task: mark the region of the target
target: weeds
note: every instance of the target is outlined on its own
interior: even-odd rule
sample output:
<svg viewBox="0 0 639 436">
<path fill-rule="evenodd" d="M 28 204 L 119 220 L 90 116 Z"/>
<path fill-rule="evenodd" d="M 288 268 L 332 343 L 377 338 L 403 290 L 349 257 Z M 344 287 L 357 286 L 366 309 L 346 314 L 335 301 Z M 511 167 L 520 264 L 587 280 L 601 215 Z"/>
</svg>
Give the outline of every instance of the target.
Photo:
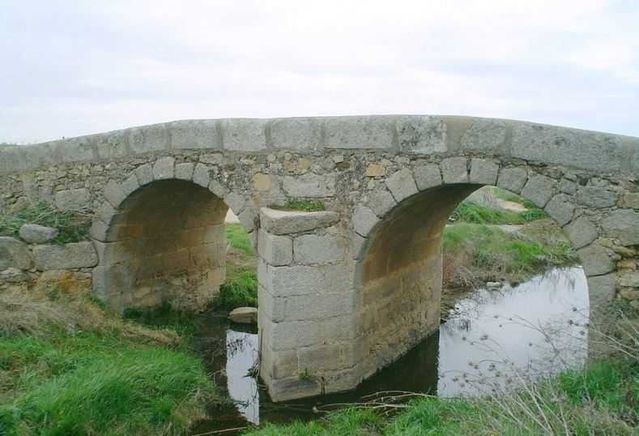
<svg viewBox="0 0 639 436">
<path fill-rule="evenodd" d="M 18 233 L 21 226 L 28 223 L 41 225 L 58 229 L 59 233 L 53 241 L 54 243 L 61 244 L 80 241 L 87 238 L 90 225 L 90 216 L 76 212 L 64 211 L 59 211 L 47 203 L 43 202 L 38 202 L 11 213 L 6 212 L 0 213 L 0 235 L 18 237 Z"/>
<path fill-rule="evenodd" d="M 274 208 L 286 210 L 290 210 L 310 212 L 317 211 L 325 211 L 325 206 L 322 201 L 304 200 L 288 200 L 284 206 L 271 206 Z"/>
</svg>

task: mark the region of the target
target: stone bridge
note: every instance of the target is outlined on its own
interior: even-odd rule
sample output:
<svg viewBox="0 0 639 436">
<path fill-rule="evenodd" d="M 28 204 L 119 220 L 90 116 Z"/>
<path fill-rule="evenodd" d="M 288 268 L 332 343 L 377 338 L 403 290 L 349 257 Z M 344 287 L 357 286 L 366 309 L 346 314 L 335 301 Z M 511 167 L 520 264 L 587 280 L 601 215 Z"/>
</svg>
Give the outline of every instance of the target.
<svg viewBox="0 0 639 436">
<path fill-rule="evenodd" d="M 639 139 L 517 121 L 447 116 L 359 116 L 318 118 L 193 120 L 165 123 L 26 146 L 0 148 L 0 191 L 3 208 L 12 208 L 31 200 L 46 200 L 60 209 L 83 210 L 94 216 L 90 234 L 93 253 L 77 254 L 78 247 L 58 247 L 52 268 L 75 268 L 92 273 L 94 294 L 116 310 L 169 302 L 196 310 L 208 304 L 223 281 L 226 249 L 223 228 L 227 208 L 231 208 L 250 234 L 258 256 L 261 375 L 275 401 L 349 389 L 393 361 L 438 327 L 442 284 L 442 233 L 449 215 L 459 202 L 482 185 L 495 185 L 529 199 L 544 210 L 562 226 L 576 248 L 588 277 L 591 307 L 596 308 L 615 298 L 639 299 L 638 249 L 639 243 Z M 322 200 L 327 211 L 309 213 L 277 210 L 290 199 Z M 41 246 L 32 247 L 36 269 L 46 269 Z"/>
</svg>

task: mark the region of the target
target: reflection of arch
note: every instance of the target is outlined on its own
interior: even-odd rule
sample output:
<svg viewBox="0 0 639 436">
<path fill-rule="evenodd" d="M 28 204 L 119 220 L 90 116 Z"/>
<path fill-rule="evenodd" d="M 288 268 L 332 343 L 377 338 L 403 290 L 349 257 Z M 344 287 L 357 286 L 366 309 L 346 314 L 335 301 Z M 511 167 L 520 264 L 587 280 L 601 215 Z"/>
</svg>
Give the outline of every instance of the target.
<svg viewBox="0 0 639 436">
<path fill-rule="evenodd" d="M 354 278 L 358 317 L 356 330 L 359 352 L 357 359 L 363 366 L 360 373 L 364 378 L 394 360 L 439 326 L 440 300 L 442 285 L 442 236 L 448 217 L 458 204 L 472 192 L 485 185 L 495 185 L 522 196 L 542 208 L 563 227 L 578 252 L 588 279 L 592 306 L 614 294 L 614 282 L 610 273 L 615 268 L 607 250 L 596 242 L 599 230 L 583 215 L 575 213 L 577 203 L 570 193 L 561 192 L 555 179 L 534 171 L 526 165 L 500 167 L 500 163 L 489 159 L 455 157 L 446 159 L 439 163 L 423 163 L 412 168 L 405 168 L 389 176 L 354 210 L 353 221 L 356 265 Z"/>
<path fill-rule="evenodd" d="M 204 308 L 216 294 L 225 276 L 225 251 L 224 221 L 228 208 L 223 198 L 233 201 L 243 211 L 246 203 L 240 196 L 228 195 L 220 184 L 210 178 L 210 171 L 204 164 L 183 163 L 175 165 L 174 158 L 160 158 L 152 165 L 146 164 L 139 167 L 122 183 L 110 182 L 106 185 L 104 193 L 106 200 L 98 212 L 91 231 L 99 256 L 99 265 L 93 271 L 94 293 L 114 309 L 121 310 L 128 307 L 144 307 L 155 306 L 167 301 L 178 308 L 195 310 Z"/>
</svg>

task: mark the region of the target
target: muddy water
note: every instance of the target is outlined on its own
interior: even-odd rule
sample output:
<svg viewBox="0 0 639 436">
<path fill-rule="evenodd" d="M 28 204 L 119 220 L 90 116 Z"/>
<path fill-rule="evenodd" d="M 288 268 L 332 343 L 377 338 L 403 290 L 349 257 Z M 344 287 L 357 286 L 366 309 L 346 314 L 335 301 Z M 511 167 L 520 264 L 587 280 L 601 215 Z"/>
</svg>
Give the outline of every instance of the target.
<svg viewBox="0 0 639 436">
<path fill-rule="evenodd" d="M 434 333 L 396 362 L 364 382 L 355 391 L 277 404 L 270 402 L 264 389 L 252 375 L 257 361 L 258 340 L 256 332 L 232 326 L 220 315 L 204 314 L 199 341 L 201 352 L 218 386 L 225 388 L 232 401 L 230 406 L 210 412 L 216 418 L 197 427 L 195 433 L 207 430 L 239 427 L 266 422 L 285 422 L 295 419 L 307 420 L 320 416 L 315 410 L 330 404 L 360 401 L 363 396 L 385 390 L 399 390 L 428 393 L 443 396 L 471 396 L 515 386 L 523 380 L 554 374 L 565 369 L 582 365 L 587 358 L 587 332 L 588 296 L 586 278 L 581 268 L 560 268 L 550 270 L 519 285 L 477 290 L 459 301 L 446 317 L 438 332 Z"/>
</svg>

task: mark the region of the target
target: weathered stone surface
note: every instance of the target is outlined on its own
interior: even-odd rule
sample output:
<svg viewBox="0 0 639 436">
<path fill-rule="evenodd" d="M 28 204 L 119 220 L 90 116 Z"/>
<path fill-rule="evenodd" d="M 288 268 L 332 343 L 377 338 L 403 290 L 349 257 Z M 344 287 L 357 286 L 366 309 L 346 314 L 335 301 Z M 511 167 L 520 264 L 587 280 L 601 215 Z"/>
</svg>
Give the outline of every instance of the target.
<svg viewBox="0 0 639 436">
<path fill-rule="evenodd" d="M 36 268 L 42 271 L 94 267 L 98 261 L 97 254 L 91 242 L 79 242 L 77 243 L 70 243 L 63 245 L 36 245 L 33 249 L 35 264 Z"/>
<path fill-rule="evenodd" d="M 615 282 L 613 274 L 606 274 L 608 275 L 592 276 L 587 278 L 588 287 L 590 299 L 590 308 L 596 308 L 613 300 L 615 296 L 616 290 Z"/>
<path fill-rule="evenodd" d="M 306 174 L 298 176 L 286 176 L 282 178 L 283 188 L 290 196 L 303 198 L 314 197 L 326 197 L 331 195 L 335 189 L 335 174 L 329 174 L 319 175 L 317 174 Z"/>
<path fill-rule="evenodd" d="M 366 177 L 382 177 L 386 175 L 386 169 L 383 165 L 376 163 L 372 163 L 367 166 L 365 173 Z"/>
<path fill-rule="evenodd" d="M 192 180 L 193 176 L 193 173 L 195 165 L 189 161 L 184 163 L 176 164 L 175 169 L 175 178 L 183 180 Z"/>
<path fill-rule="evenodd" d="M 462 150 L 478 150 L 491 152 L 499 148 L 505 141 L 507 129 L 507 125 L 503 120 L 485 119 L 478 118 L 472 121 L 471 125 L 464 133 L 460 141 L 459 148 Z"/>
<path fill-rule="evenodd" d="M 521 194 L 524 198 L 528 199 L 541 208 L 543 208 L 552 196 L 554 189 L 554 180 L 548 177 L 541 175 L 533 175 L 528 180 L 521 192 Z"/>
<path fill-rule="evenodd" d="M 150 163 L 145 164 L 141 165 L 134 170 L 135 174 L 138 180 L 139 185 L 142 186 L 149 184 L 153 181 L 153 169 Z"/>
<path fill-rule="evenodd" d="M 490 160 L 473 158 L 471 161 L 470 183 L 473 183 L 487 185 L 494 185 L 496 181 L 499 168 L 499 165 Z"/>
<path fill-rule="evenodd" d="M 210 179 L 209 172 L 209 168 L 205 165 L 201 163 L 195 165 L 192 178 L 193 182 L 205 188 L 209 187 Z"/>
<path fill-rule="evenodd" d="M 639 271 L 628 271 L 619 274 L 618 281 L 619 285 L 623 287 L 632 287 L 639 288 Z"/>
<path fill-rule="evenodd" d="M 290 237 L 284 236 L 271 235 L 261 228 L 258 232 L 258 252 L 263 259 L 271 265 L 278 266 L 291 264 L 293 258 L 293 243 Z"/>
<path fill-rule="evenodd" d="M 270 124 L 271 139 L 274 146 L 279 148 L 298 149 L 318 149 L 322 147 L 321 132 L 321 122 L 311 118 L 292 118 L 288 119 L 276 119 Z"/>
<path fill-rule="evenodd" d="M 330 263 L 339 261 L 344 258 L 345 244 L 341 237 L 335 234 L 328 233 L 322 235 L 312 234 L 299 236 L 294 239 L 294 243 L 293 250 L 295 263 L 310 265 L 315 264 Z"/>
<path fill-rule="evenodd" d="M 32 264 L 32 259 L 27 245 L 24 243 L 12 237 L 0 236 L 0 271 L 9 268 L 15 268 L 23 270 L 29 269 Z"/>
<path fill-rule="evenodd" d="M 555 219 L 560 226 L 564 226 L 572 220 L 575 207 L 572 203 L 570 197 L 565 194 L 558 194 L 553 197 L 546 205 L 544 209 L 553 219 Z"/>
<path fill-rule="evenodd" d="M 587 276 L 592 276 L 605 274 L 614 270 L 614 263 L 612 257 L 612 253 L 608 250 L 600 245 L 594 243 L 586 247 L 579 249 L 577 253 L 582 261 L 582 265 Z"/>
<path fill-rule="evenodd" d="M 105 198 L 114 208 L 118 208 L 122 202 L 126 199 L 126 195 L 122 189 L 121 185 L 116 182 L 112 180 L 109 180 L 106 185 L 103 194 Z"/>
<path fill-rule="evenodd" d="M 639 212 L 628 209 L 620 209 L 612 212 L 603 219 L 601 224 L 604 234 L 610 237 L 617 238 L 622 245 L 635 245 L 639 244 Z"/>
<path fill-rule="evenodd" d="M 445 158 L 440 164 L 443 180 L 445 184 L 462 183 L 468 183 L 469 179 L 468 178 L 467 159 L 463 157 L 456 157 L 452 158 Z"/>
<path fill-rule="evenodd" d="M 502 188 L 514 193 L 519 194 L 526 183 L 528 178 L 528 172 L 526 168 L 522 167 L 507 167 L 500 170 L 497 183 L 498 187 Z"/>
<path fill-rule="evenodd" d="M 441 186 L 442 182 L 441 172 L 439 166 L 435 164 L 420 164 L 413 169 L 414 178 L 417 186 L 420 191 L 437 186 Z"/>
<path fill-rule="evenodd" d="M 59 191 L 55 193 L 55 203 L 57 207 L 62 210 L 81 210 L 86 208 L 89 206 L 90 194 L 86 188 L 77 188 L 79 189 L 74 189 Z"/>
<path fill-rule="evenodd" d="M 328 264 L 309 266 L 304 265 L 284 266 L 279 267 L 271 266 L 267 267 L 268 274 L 266 287 L 274 296 L 287 297 L 298 295 L 321 294 L 332 294 L 346 291 L 350 286 L 349 282 L 352 271 L 340 264 Z"/>
<path fill-rule="evenodd" d="M 264 134 L 264 130 L 267 120 L 249 119 L 228 119 L 220 121 L 223 133 L 223 141 L 224 149 L 228 150 L 249 151 L 256 151 L 266 148 L 266 139 Z"/>
<path fill-rule="evenodd" d="M 368 235 L 368 234 L 377 223 L 379 219 L 372 210 L 367 207 L 361 206 L 356 206 L 354 210 L 352 221 L 355 232 L 365 237 Z"/>
<path fill-rule="evenodd" d="M 632 301 L 639 300 L 639 290 L 627 289 L 622 289 L 619 293 L 620 296 L 625 299 L 628 300 Z"/>
<path fill-rule="evenodd" d="M 394 197 L 388 190 L 380 188 L 374 191 L 370 194 L 367 202 L 367 206 L 379 217 L 383 217 L 393 208 L 397 205 Z"/>
<path fill-rule="evenodd" d="M 0 283 L 18 283 L 25 282 L 30 280 L 29 274 L 24 271 L 20 269 L 11 267 L 4 270 L 0 271 Z"/>
<path fill-rule="evenodd" d="M 229 313 L 228 318 L 233 322 L 243 324 L 253 324 L 257 323 L 258 313 L 258 309 L 254 307 L 239 307 L 234 309 Z"/>
<path fill-rule="evenodd" d="M 166 126 L 170 135 L 170 144 L 173 149 L 217 149 L 221 148 L 221 144 L 219 137 L 215 120 L 186 120 L 167 123 Z"/>
<path fill-rule="evenodd" d="M 172 157 L 164 157 L 157 160 L 153 166 L 153 175 L 155 180 L 169 179 L 174 177 L 174 165 L 175 159 Z"/>
<path fill-rule="evenodd" d="M 409 168 L 404 168 L 404 169 L 397 171 L 386 179 L 386 185 L 397 202 L 399 202 L 415 194 L 417 194 L 418 190 L 414 179 L 412 173 Z"/>
<path fill-rule="evenodd" d="M 339 220 L 339 214 L 335 212 L 329 211 L 306 212 L 300 211 L 289 211 L 266 208 L 262 208 L 260 212 L 262 228 L 270 233 L 278 235 L 293 234 L 330 226 Z"/>
<path fill-rule="evenodd" d="M 623 207 L 637 209 L 639 209 L 639 192 L 634 192 L 632 193 L 628 192 L 623 195 L 621 203 L 622 208 Z"/>
<path fill-rule="evenodd" d="M 615 193 L 602 187 L 592 186 L 585 186 L 583 187 L 579 187 L 577 193 L 577 199 L 580 203 L 592 208 L 599 208 L 610 207 L 616 203 L 617 197 Z"/>
<path fill-rule="evenodd" d="M 39 244 L 45 243 L 50 241 L 56 237 L 59 233 L 57 229 L 49 227 L 39 225 L 35 224 L 25 224 L 20 227 L 19 231 L 19 235 L 21 239 L 28 243 Z"/>
<path fill-rule="evenodd" d="M 579 217 L 564 228 L 573 245 L 577 249 L 583 247 L 589 244 L 597 238 L 598 234 L 597 228 L 592 223 L 590 220 L 584 217 Z"/>
<path fill-rule="evenodd" d="M 397 127 L 399 146 L 402 151 L 409 152 L 428 154 L 446 151 L 446 126 L 443 120 L 439 117 L 425 116 L 416 115 L 414 116 L 406 116 L 400 117 L 397 121 Z"/>
<path fill-rule="evenodd" d="M 350 116 L 348 117 L 332 117 L 324 119 L 326 135 L 326 147 L 340 149 L 361 148 L 365 149 L 370 148 L 391 148 L 393 140 L 393 119 L 386 119 L 377 123 L 375 117 L 367 116 Z"/>
</svg>

